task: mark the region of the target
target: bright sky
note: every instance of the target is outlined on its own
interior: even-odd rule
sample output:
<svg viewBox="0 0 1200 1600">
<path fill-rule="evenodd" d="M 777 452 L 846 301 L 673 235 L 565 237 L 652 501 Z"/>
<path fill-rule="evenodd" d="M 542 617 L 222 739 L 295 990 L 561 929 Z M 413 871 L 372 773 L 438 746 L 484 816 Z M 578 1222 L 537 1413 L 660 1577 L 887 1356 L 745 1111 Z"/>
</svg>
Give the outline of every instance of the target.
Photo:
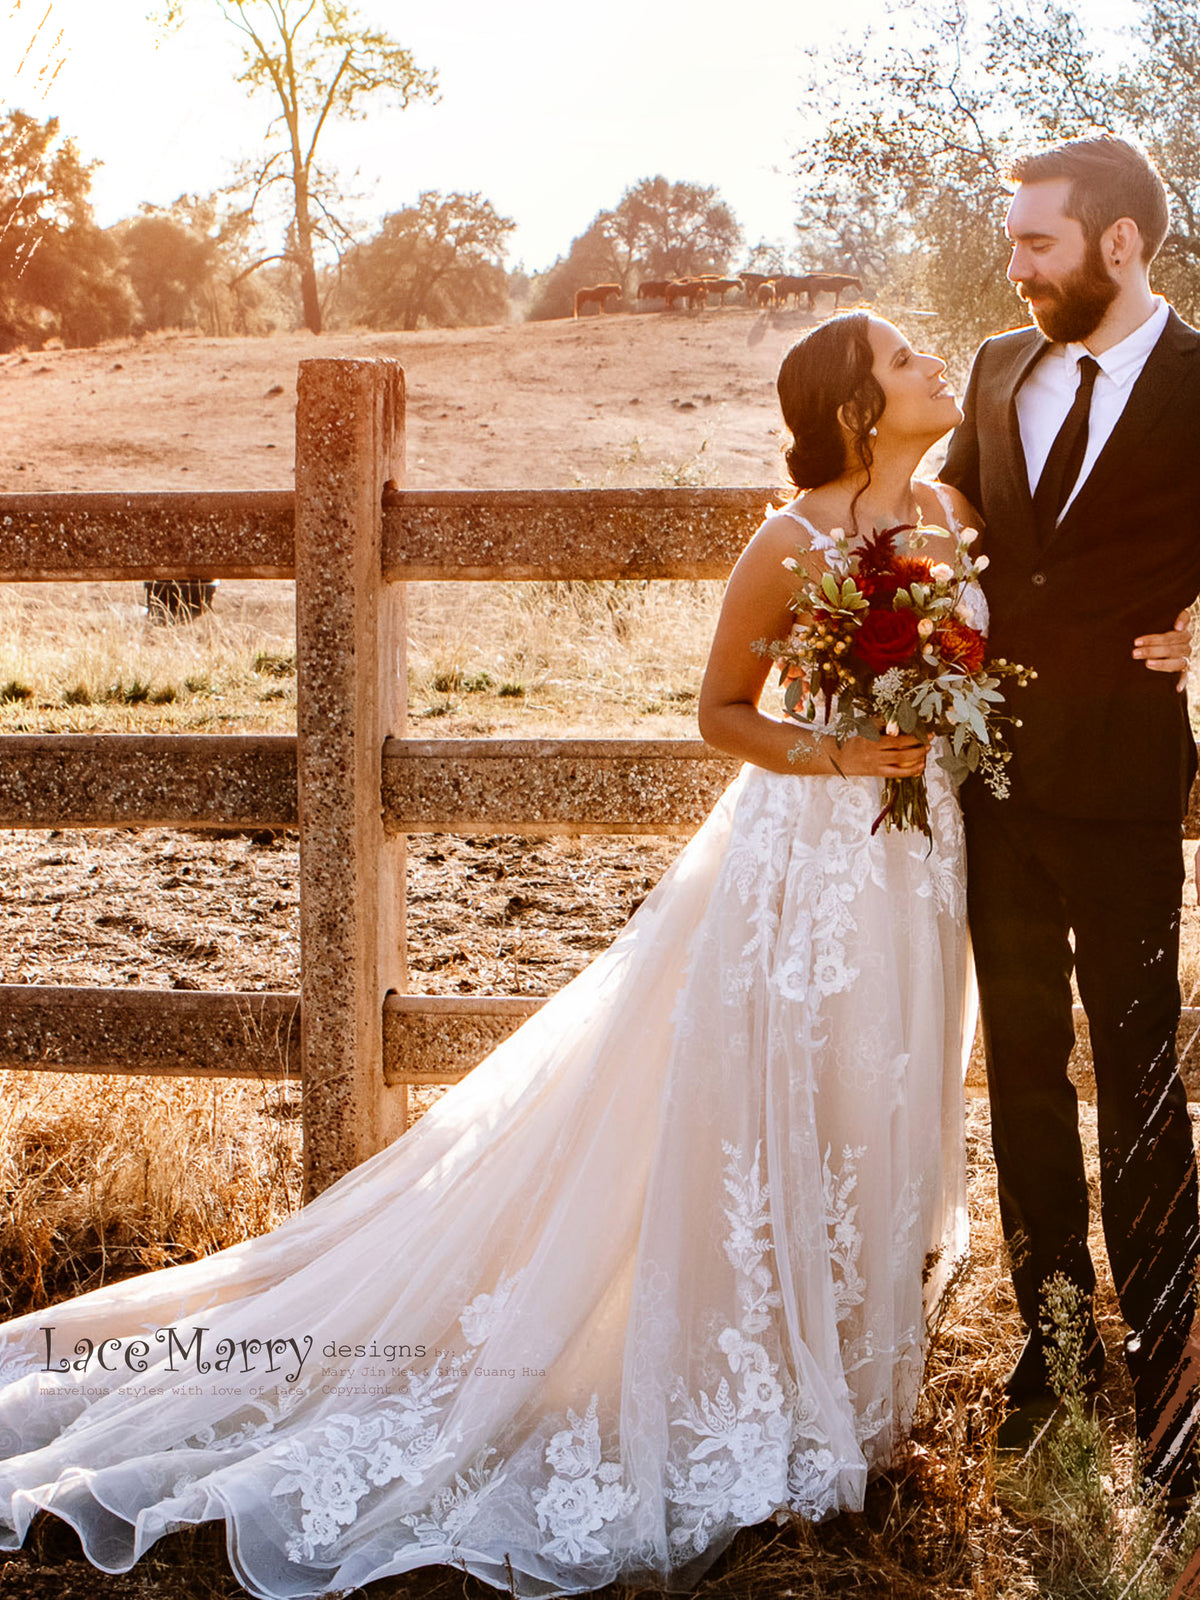
<svg viewBox="0 0 1200 1600">
<path fill-rule="evenodd" d="M 830 46 L 841 32 L 856 36 L 883 13 L 883 0 L 633 0 L 617 5 L 567 0 L 359 0 L 358 13 L 411 50 L 420 66 L 439 70 L 441 100 L 404 111 L 372 111 L 366 123 L 328 130 L 322 148 L 343 174 L 353 213 L 367 228 L 426 189 L 479 191 L 518 225 L 508 258 L 535 271 L 546 266 L 635 180 L 652 175 L 716 185 L 739 217 L 750 245 L 763 238 L 793 243 L 790 157 L 820 107 L 798 107 L 804 48 Z M 107 226 L 146 202 L 168 204 L 182 192 L 207 193 L 229 179 L 238 158 L 254 154 L 271 114 L 268 100 L 249 100 L 235 83 L 240 37 L 209 0 L 192 0 L 191 18 L 178 33 L 164 39 L 146 15 L 154 0 L 0 0 L 0 78 L 4 107 L 57 116 L 86 159 L 103 161 L 92 184 L 97 219 Z M 1113 24 L 1133 20 L 1136 0 L 1093 0 L 1088 13 Z"/>
</svg>

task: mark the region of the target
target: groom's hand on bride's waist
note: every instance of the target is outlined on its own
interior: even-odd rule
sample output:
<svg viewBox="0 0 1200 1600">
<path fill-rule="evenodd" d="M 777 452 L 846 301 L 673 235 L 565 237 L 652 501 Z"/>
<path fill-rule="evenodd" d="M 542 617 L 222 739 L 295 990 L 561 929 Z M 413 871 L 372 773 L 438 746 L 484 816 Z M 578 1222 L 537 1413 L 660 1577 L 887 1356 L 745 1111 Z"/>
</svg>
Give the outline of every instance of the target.
<svg viewBox="0 0 1200 1600">
<path fill-rule="evenodd" d="M 1134 642 L 1133 657 L 1142 660 L 1150 670 L 1178 674 L 1177 692 L 1183 692 L 1187 685 L 1189 660 L 1192 640 L 1190 612 L 1184 610 L 1177 618 L 1172 632 L 1139 636 Z"/>
</svg>

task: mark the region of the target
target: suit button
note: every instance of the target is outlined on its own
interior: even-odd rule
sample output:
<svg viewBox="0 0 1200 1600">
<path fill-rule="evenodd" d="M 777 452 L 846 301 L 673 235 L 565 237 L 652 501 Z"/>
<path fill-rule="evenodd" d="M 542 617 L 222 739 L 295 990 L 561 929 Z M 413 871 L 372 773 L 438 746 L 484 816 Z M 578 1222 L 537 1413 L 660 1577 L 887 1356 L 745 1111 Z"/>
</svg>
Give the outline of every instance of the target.
<svg viewBox="0 0 1200 1600">
<path fill-rule="evenodd" d="M 1039 571 L 1032 574 L 1032 582 L 1037 586 L 1043 586 L 1047 581 L 1045 573 Z"/>
</svg>

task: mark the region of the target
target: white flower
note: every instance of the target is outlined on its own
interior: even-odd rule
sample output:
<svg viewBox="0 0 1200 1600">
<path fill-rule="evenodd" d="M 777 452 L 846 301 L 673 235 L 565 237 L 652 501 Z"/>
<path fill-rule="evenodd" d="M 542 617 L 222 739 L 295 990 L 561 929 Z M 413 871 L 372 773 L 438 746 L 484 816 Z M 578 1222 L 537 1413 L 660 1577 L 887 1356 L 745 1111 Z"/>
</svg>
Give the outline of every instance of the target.
<svg viewBox="0 0 1200 1600">
<path fill-rule="evenodd" d="M 919 621 L 917 630 L 919 637 L 926 639 L 930 637 L 934 630 L 934 624 L 932 620 L 928 618 L 924 618 Z"/>
<path fill-rule="evenodd" d="M 974 564 L 976 572 L 980 572 L 986 569 L 990 563 L 990 559 L 985 553 L 977 559 Z"/>
<path fill-rule="evenodd" d="M 799 564 L 796 558 L 792 557 L 786 557 L 781 563 L 784 568 L 795 573 L 799 568 Z"/>
<path fill-rule="evenodd" d="M 892 736 L 898 735 L 900 731 L 899 724 L 893 720 L 889 720 L 886 725 L 885 731 L 887 735 Z"/>
<path fill-rule="evenodd" d="M 547 1490 L 534 1503 L 539 1527 L 556 1535 L 551 1546 L 543 1547 L 548 1550 L 557 1547 L 554 1553 L 561 1552 L 578 1561 L 584 1554 L 605 1554 L 604 1546 L 589 1536 L 602 1527 L 605 1520 L 604 1511 L 600 1503 L 601 1491 L 596 1483 L 590 1479 L 572 1481 L 556 1476 L 551 1478 Z"/>
<path fill-rule="evenodd" d="M 959 543 L 964 546 L 968 546 L 975 542 L 979 536 L 978 530 L 972 527 L 968 527 L 963 529 L 959 536 Z"/>
<path fill-rule="evenodd" d="M 953 567 L 946 563 L 940 562 L 932 565 L 930 570 L 932 578 L 938 582 L 951 582 L 955 576 Z"/>
</svg>

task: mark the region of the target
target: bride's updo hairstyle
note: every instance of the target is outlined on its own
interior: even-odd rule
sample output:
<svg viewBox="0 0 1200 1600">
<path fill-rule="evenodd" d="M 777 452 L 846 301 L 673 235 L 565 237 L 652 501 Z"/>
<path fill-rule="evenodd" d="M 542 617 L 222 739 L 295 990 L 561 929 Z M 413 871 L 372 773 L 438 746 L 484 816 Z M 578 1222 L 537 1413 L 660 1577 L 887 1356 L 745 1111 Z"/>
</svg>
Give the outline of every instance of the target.
<svg viewBox="0 0 1200 1600">
<path fill-rule="evenodd" d="M 798 491 L 816 488 L 839 477 L 855 461 L 869 475 L 873 459 L 871 431 L 885 408 L 885 395 L 873 373 L 874 355 L 868 336 L 869 318 L 867 312 L 855 311 L 837 315 L 811 329 L 789 349 L 782 362 L 776 382 L 784 421 L 794 440 L 784 454 L 789 478 Z M 842 407 L 849 439 L 837 414 Z"/>
</svg>

